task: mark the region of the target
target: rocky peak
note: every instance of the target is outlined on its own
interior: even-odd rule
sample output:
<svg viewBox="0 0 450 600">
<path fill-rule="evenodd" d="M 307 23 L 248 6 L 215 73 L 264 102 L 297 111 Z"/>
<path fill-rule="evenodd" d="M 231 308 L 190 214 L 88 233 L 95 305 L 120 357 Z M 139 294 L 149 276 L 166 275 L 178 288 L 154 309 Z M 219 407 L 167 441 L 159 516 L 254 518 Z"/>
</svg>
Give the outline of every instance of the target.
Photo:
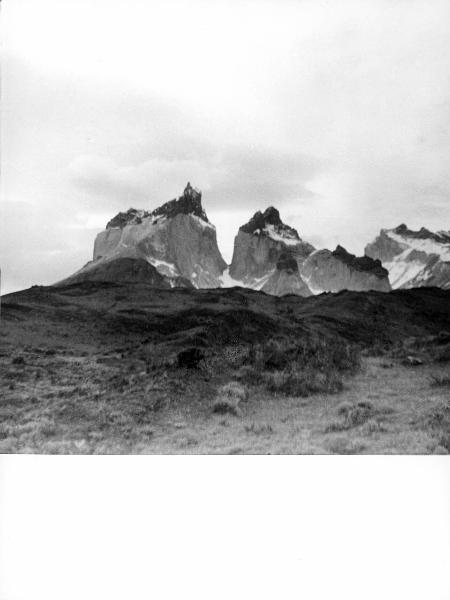
<svg viewBox="0 0 450 600">
<path fill-rule="evenodd" d="M 172 218 L 179 214 L 191 214 L 198 217 L 207 223 L 209 222 L 201 202 L 202 195 L 200 191 L 191 186 L 190 182 L 188 182 L 184 190 L 183 195 L 164 204 L 152 212 L 152 216 L 156 217 L 165 216 L 169 218 Z"/>
<path fill-rule="evenodd" d="M 141 224 L 143 219 L 150 217 L 165 217 L 172 218 L 179 214 L 191 214 L 198 217 L 207 223 L 210 223 L 202 206 L 201 200 L 202 194 L 188 182 L 184 190 L 183 195 L 178 198 L 167 202 L 151 212 L 132 208 L 125 212 L 120 212 L 108 222 L 106 228 L 123 228 L 128 225 L 134 225 Z"/>
<path fill-rule="evenodd" d="M 144 218 L 149 217 L 151 213 L 143 210 L 139 210 L 132 208 L 125 212 L 120 212 L 107 223 L 106 228 L 122 228 L 127 225 L 136 224 L 140 224 Z"/>
<path fill-rule="evenodd" d="M 450 232 L 440 231 L 436 233 L 433 232 L 424 227 L 417 231 L 411 230 L 404 224 L 402 224 L 392 230 L 395 234 L 410 238 L 417 239 L 428 239 L 433 240 L 439 243 L 450 243 Z"/>
<path fill-rule="evenodd" d="M 251 234 L 265 234 L 270 236 L 270 230 L 280 235 L 284 235 L 288 238 L 301 241 L 297 231 L 282 222 L 279 212 L 275 207 L 269 207 L 263 213 L 259 211 L 255 213 L 248 223 L 240 227 L 240 231 Z"/>
<path fill-rule="evenodd" d="M 336 248 L 331 254 L 336 258 L 357 271 L 368 272 L 378 277 L 383 278 L 388 276 L 388 271 L 382 267 L 382 262 L 378 259 L 374 259 L 367 256 L 357 257 L 349 252 L 338 244 Z"/>
</svg>

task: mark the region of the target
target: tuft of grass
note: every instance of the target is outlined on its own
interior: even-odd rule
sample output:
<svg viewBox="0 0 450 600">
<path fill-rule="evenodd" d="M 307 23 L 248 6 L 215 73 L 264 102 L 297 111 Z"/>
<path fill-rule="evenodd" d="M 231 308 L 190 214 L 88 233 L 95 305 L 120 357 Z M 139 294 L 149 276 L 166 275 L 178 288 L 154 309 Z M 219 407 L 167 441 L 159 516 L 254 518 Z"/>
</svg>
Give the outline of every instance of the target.
<svg viewBox="0 0 450 600">
<path fill-rule="evenodd" d="M 223 414 L 231 414 L 237 416 L 241 414 L 240 408 L 239 406 L 241 402 L 247 400 L 248 396 L 248 392 L 244 386 L 238 382 L 229 382 L 219 388 L 215 401 L 214 401 L 212 409 L 214 413 Z"/>
<path fill-rule="evenodd" d="M 361 432 L 366 435 L 370 435 L 378 433 L 383 433 L 387 431 L 387 429 L 377 418 L 371 418 L 363 424 L 361 428 Z"/>
<path fill-rule="evenodd" d="M 248 398 L 248 390 L 240 383 L 236 381 L 232 381 L 220 387 L 219 392 L 220 396 L 225 397 L 232 399 L 238 399 L 239 402 L 246 401 Z"/>
<path fill-rule="evenodd" d="M 430 378 L 430 385 L 433 387 L 450 387 L 450 376 L 442 375 L 435 375 Z"/>
<path fill-rule="evenodd" d="M 272 425 L 271 425 L 267 423 L 259 424 L 253 423 L 250 425 L 246 425 L 244 428 L 247 433 L 251 433 L 257 435 L 265 435 L 274 433 L 274 429 L 273 429 Z"/>
<path fill-rule="evenodd" d="M 450 362 L 450 344 L 446 346 L 435 351 L 434 356 L 434 361 L 442 363 L 443 362 Z"/>
<path fill-rule="evenodd" d="M 336 411 L 339 418 L 329 423 L 325 429 L 325 433 L 344 431 L 362 425 L 374 416 L 375 411 L 373 405 L 367 401 L 361 401 L 357 403 L 344 402 L 337 406 Z"/>
<path fill-rule="evenodd" d="M 366 444 L 364 444 L 361 440 L 357 440 L 351 439 L 344 435 L 335 436 L 327 442 L 327 448 L 330 453 L 342 455 L 355 454 L 359 454 L 366 448 Z"/>
<path fill-rule="evenodd" d="M 298 372 L 291 368 L 266 374 L 264 379 L 267 389 L 272 392 L 297 397 L 306 397 L 312 394 L 321 392 L 326 393 L 335 393 L 343 390 L 343 382 L 341 377 L 336 372 L 332 371 L 325 373 L 318 372 L 311 369 Z"/>
<path fill-rule="evenodd" d="M 424 424 L 428 427 L 435 429 L 441 429 L 447 432 L 450 432 L 450 400 L 448 400 L 437 404 L 431 408 L 427 410 L 423 417 Z"/>
</svg>

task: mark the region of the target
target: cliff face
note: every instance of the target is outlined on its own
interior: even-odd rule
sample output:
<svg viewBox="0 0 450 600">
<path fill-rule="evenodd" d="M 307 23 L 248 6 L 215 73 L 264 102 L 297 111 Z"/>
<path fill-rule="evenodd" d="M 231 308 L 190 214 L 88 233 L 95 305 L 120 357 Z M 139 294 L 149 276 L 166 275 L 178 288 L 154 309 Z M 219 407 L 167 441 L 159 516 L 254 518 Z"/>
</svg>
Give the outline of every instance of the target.
<svg viewBox="0 0 450 600">
<path fill-rule="evenodd" d="M 407 288 L 427 286 L 435 286 L 450 290 L 450 232 L 443 231 L 435 233 L 423 228 L 418 231 L 409 230 L 406 225 L 403 224 L 393 229 L 382 229 L 376 239 L 365 247 L 365 252 L 367 256 L 381 260 L 384 266 L 389 272 L 389 278 L 393 288 Z"/>
<path fill-rule="evenodd" d="M 298 266 L 314 249 L 310 244 L 302 241 L 296 230 L 286 225 L 281 221 L 279 213 L 275 208 L 269 207 L 264 213 L 258 212 L 251 218 L 249 222 L 241 227 L 235 239 L 233 256 L 229 271 L 229 276 L 244 286 L 263 290 L 269 293 L 279 293 L 268 291 L 272 289 L 285 289 L 285 293 L 297 293 L 303 289 L 305 295 L 309 294 L 307 287 L 301 280 L 298 270 L 289 272 L 285 269 L 277 267 L 281 257 L 288 254 Z"/>
<path fill-rule="evenodd" d="M 220 287 L 220 278 L 226 266 L 218 248 L 215 227 L 209 222 L 201 203 L 201 194 L 188 183 L 182 196 L 165 204 L 151 212 L 131 209 L 125 213 L 120 213 L 109 222 L 105 230 L 98 235 L 95 241 L 93 258 L 95 263 L 106 262 L 125 257 L 145 260 L 156 268 L 160 274 L 175 282 L 181 277 L 189 281 L 197 288 Z"/>
<path fill-rule="evenodd" d="M 269 294 L 280 296 L 290 294 L 294 294 L 306 297 L 312 295 L 310 290 L 301 277 L 299 271 L 297 260 L 289 252 L 281 254 L 274 270 L 262 287 L 261 290 Z"/>
<path fill-rule="evenodd" d="M 385 292 L 391 290 L 387 270 L 383 268 L 379 260 L 374 260 L 368 257 L 357 257 L 349 253 L 339 245 L 334 252 L 325 249 L 314 252 L 305 260 L 300 269 L 301 275 L 313 293 L 330 292 L 336 292 L 346 289 L 352 291 L 361 291 L 376 290 Z"/>
</svg>

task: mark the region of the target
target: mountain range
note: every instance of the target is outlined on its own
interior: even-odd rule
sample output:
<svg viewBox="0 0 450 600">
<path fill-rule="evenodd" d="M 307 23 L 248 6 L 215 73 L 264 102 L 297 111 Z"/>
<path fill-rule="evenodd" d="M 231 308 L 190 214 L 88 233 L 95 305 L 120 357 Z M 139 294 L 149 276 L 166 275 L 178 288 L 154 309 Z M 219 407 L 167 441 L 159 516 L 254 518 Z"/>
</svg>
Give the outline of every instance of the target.
<svg viewBox="0 0 450 600">
<path fill-rule="evenodd" d="M 402 225 L 394 229 L 382 229 L 377 238 L 366 246 L 364 256 L 357 257 L 338 244 L 334 251 L 318 249 L 302 239 L 297 230 L 282 222 L 278 209 L 271 207 L 255 213 L 237 232 L 231 264 L 227 265 L 218 248 L 215 226 L 210 222 L 202 205 L 202 193 L 188 183 L 181 197 L 169 201 L 152 211 L 139 210 L 132 208 L 113 217 L 95 239 L 93 259 L 73 275 L 59 283 L 59 285 L 87 281 L 146 282 L 158 288 L 213 288 L 237 286 L 261 291 L 278 296 L 293 294 L 306 297 L 324 292 L 338 292 L 345 289 L 352 291 L 389 291 L 393 288 L 405 288 L 434 286 L 450 289 L 450 231 L 434 233 L 424 228 L 416 232 Z"/>
</svg>

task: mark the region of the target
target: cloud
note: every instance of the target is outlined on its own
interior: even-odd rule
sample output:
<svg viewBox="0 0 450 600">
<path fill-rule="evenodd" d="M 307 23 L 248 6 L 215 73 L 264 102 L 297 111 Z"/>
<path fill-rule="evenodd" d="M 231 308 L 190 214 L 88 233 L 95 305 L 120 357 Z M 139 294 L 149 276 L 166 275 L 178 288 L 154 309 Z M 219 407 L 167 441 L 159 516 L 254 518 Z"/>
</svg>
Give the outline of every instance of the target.
<svg viewBox="0 0 450 600">
<path fill-rule="evenodd" d="M 68 167 L 69 175 L 73 184 L 89 194 L 91 207 L 102 207 L 106 205 L 123 209 L 129 205 L 148 207 L 154 207 L 180 194 L 187 181 L 203 190 L 205 206 L 217 209 L 226 206 L 230 209 L 240 208 L 244 205 L 253 210 L 265 208 L 269 204 L 280 205 L 294 201 L 309 201 L 314 195 L 307 185 L 320 169 L 318 160 L 303 154 L 292 155 L 257 148 L 235 147 L 223 149 L 209 148 L 201 155 L 196 151 L 196 158 L 189 158 L 189 148 L 186 157 L 173 160 L 153 158 L 134 165 L 120 166 L 107 156 L 84 155 L 73 160 Z"/>
<path fill-rule="evenodd" d="M 74 270 L 90 258 L 95 233 L 117 212 L 133 206 L 151 209 L 180 194 L 188 180 L 202 190 L 205 209 L 218 229 L 219 242 L 229 258 L 236 229 L 256 211 L 275 204 L 284 219 L 318 245 L 335 246 L 338 242 L 358 253 L 380 228 L 406 222 L 413 227 L 448 228 L 450 141 L 449 132 L 450 4 L 444 0 L 399 2 L 343 0 L 338 7 L 329 2 L 266 0 L 261 3 L 193 0 L 189 2 L 152 1 L 108 2 L 30 2 L 22 0 L 5 6 L 5 39 L 2 64 L 2 264 L 9 277 L 22 285 L 53 280 Z"/>
</svg>

